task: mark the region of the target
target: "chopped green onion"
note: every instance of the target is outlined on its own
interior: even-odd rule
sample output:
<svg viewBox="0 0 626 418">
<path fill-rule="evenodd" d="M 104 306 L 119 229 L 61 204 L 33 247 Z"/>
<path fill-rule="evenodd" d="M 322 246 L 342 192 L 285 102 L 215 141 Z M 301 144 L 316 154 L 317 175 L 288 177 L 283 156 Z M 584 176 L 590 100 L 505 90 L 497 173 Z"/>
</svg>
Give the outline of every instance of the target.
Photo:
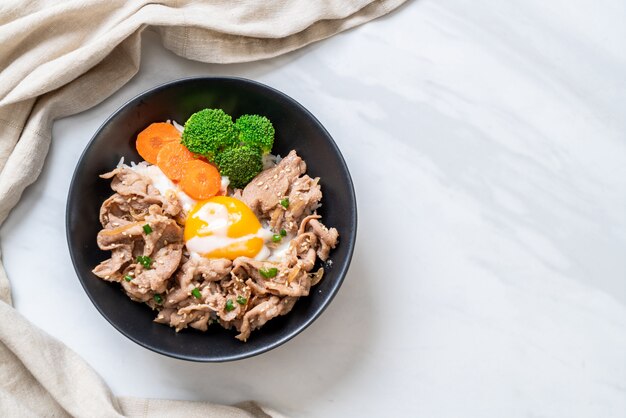
<svg viewBox="0 0 626 418">
<path fill-rule="evenodd" d="M 280 235 L 283 237 L 284 237 L 288 234 L 287 233 L 285 229 L 281 229 L 280 231 Z"/>
<path fill-rule="evenodd" d="M 228 299 L 226 302 L 225 306 L 225 310 L 228 312 L 233 311 L 231 310 L 235 309 L 233 302 L 231 299 Z"/>
<path fill-rule="evenodd" d="M 239 295 L 236 300 L 238 304 L 243 305 L 245 305 L 247 302 L 247 298 L 243 297 L 244 296 Z"/>
<path fill-rule="evenodd" d="M 157 294 L 155 294 L 154 297 L 154 299 L 157 304 L 161 304 L 163 301 L 163 299 L 161 295 Z"/>
<path fill-rule="evenodd" d="M 138 256 L 137 258 L 137 262 L 143 266 L 145 268 L 150 268 L 152 264 L 153 260 L 148 256 Z"/>
<path fill-rule="evenodd" d="M 281 241 L 282 238 L 281 235 L 275 234 L 272 237 L 272 241 L 276 243 Z"/>
<path fill-rule="evenodd" d="M 289 199 L 287 198 L 285 198 L 281 200 L 280 203 L 285 209 L 289 207 Z"/>
<path fill-rule="evenodd" d="M 200 299 L 201 297 L 201 293 L 199 289 L 198 288 L 194 288 L 191 293 L 195 298 Z"/>
<path fill-rule="evenodd" d="M 124 278 L 125 281 L 129 282 L 133 280 L 133 277 L 129 276 L 130 275 L 125 275 Z"/>
<path fill-rule="evenodd" d="M 153 232 L 153 230 L 149 224 L 145 224 L 144 226 L 143 224 L 143 231 L 144 231 L 146 235 L 148 235 Z"/>
<path fill-rule="evenodd" d="M 265 269 L 259 269 L 259 273 L 265 278 L 270 278 L 275 277 L 278 273 L 278 269 L 274 267 L 273 268 Z"/>
</svg>

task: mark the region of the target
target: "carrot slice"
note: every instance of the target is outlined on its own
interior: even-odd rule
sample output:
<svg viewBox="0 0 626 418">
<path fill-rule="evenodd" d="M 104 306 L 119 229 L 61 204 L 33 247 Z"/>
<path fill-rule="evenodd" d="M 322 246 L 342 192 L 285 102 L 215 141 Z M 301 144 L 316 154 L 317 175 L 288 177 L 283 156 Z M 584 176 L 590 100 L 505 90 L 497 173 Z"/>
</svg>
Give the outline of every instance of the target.
<svg viewBox="0 0 626 418">
<path fill-rule="evenodd" d="M 201 200 L 207 199 L 215 195 L 220 191 L 221 185 L 221 178 L 219 172 L 215 166 L 200 160 L 194 159 L 183 163 L 183 176 L 180 183 L 182 190 L 187 194 L 194 199 Z"/>
<path fill-rule="evenodd" d="M 180 142 L 181 134 L 172 124 L 162 122 L 164 123 L 153 123 L 138 134 L 136 142 L 136 148 L 141 157 L 146 161 L 153 164 L 157 164 L 157 157 L 160 150 L 166 143 L 173 142 Z"/>
<path fill-rule="evenodd" d="M 185 146 L 177 142 L 169 142 L 162 147 L 157 156 L 157 165 L 170 180 L 174 181 L 178 181 L 182 179 L 184 173 L 183 168 L 183 164 L 194 159 L 194 154 L 188 150 Z"/>
</svg>

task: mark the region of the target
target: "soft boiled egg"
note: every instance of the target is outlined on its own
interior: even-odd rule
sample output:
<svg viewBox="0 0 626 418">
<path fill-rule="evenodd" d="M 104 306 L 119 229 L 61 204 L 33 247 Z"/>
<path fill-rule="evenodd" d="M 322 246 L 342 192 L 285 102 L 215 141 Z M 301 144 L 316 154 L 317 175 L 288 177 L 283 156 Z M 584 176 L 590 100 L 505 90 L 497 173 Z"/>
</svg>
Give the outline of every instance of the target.
<svg viewBox="0 0 626 418">
<path fill-rule="evenodd" d="M 244 203 L 236 198 L 225 196 L 216 196 L 207 200 L 198 202 L 188 214 L 184 231 L 184 237 L 187 248 L 191 254 L 195 253 L 208 258 L 226 258 L 233 260 L 240 256 L 261 259 L 266 259 L 271 252 L 264 243 L 272 240 L 273 233 L 263 227 L 251 209 Z"/>
</svg>

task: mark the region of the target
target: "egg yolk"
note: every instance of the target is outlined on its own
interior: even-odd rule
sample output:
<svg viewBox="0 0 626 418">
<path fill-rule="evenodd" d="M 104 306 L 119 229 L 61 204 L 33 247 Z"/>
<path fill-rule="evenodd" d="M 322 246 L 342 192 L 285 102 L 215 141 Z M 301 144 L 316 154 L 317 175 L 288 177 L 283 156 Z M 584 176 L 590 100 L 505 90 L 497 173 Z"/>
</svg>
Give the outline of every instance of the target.
<svg viewBox="0 0 626 418">
<path fill-rule="evenodd" d="M 195 238 L 200 238 L 209 243 L 210 251 L 200 254 L 208 258 L 226 258 L 232 260 L 240 256 L 253 257 L 260 253 L 265 241 L 259 237 L 251 237 L 247 239 L 241 240 L 242 237 L 256 234 L 261 229 L 261 225 L 252 210 L 243 202 L 235 198 L 224 196 L 216 196 L 207 200 L 198 202 L 188 214 L 184 231 L 184 238 L 186 242 Z M 217 249 L 215 244 L 218 243 Z"/>
</svg>

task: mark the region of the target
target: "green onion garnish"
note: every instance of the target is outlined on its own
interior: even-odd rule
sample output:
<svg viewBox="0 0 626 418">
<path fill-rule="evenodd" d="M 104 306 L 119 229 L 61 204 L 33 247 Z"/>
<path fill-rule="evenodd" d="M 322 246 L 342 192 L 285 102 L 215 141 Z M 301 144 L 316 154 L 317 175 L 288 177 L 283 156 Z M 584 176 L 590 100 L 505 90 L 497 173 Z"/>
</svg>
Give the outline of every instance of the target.
<svg viewBox="0 0 626 418">
<path fill-rule="evenodd" d="M 235 308 L 232 300 L 230 299 L 229 298 L 226 302 L 225 306 L 225 310 L 228 312 L 232 311 Z"/>
<path fill-rule="evenodd" d="M 275 234 L 272 237 L 272 241 L 276 243 L 281 241 L 282 238 L 281 235 Z"/>
<path fill-rule="evenodd" d="M 199 289 L 198 288 L 194 288 L 191 293 L 195 298 L 200 299 L 201 297 L 201 293 Z"/>
<path fill-rule="evenodd" d="M 163 299 L 161 295 L 157 294 L 155 294 L 154 297 L 154 299 L 157 304 L 161 304 L 163 301 Z"/>
<path fill-rule="evenodd" d="M 244 296 L 239 295 L 236 300 L 238 304 L 243 305 L 245 305 L 247 302 L 247 298 L 243 297 Z"/>
<path fill-rule="evenodd" d="M 284 208 L 288 208 L 289 206 L 289 199 L 287 198 L 285 198 L 281 200 L 280 203 Z"/>
<path fill-rule="evenodd" d="M 146 235 L 148 235 L 153 232 L 153 230 L 150 226 L 149 224 L 145 224 L 144 226 L 143 224 L 143 231 L 144 231 Z"/>
<path fill-rule="evenodd" d="M 278 273 L 278 269 L 274 267 L 267 269 L 259 269 L 259 273 L 265 278 L 270 278 L 275 277 Z"/>
<path fill-rule="evenodd" d="M 280 235 L 283 237 L 284 237 L 288 234 L 287 233 L 285 229 L 281 229 L 280 231 Z"/>
<path fill-rule="evenodd" d="M 138 256 L 137 258 L 137 262 L 143 266 L 145 268 L 150 268 L 152 264 L 153 260 L 148 256 Z"/>
<path fill-rule="evenodd" d="M 125 275 L 124 278 L 125 281 L 129 282 L 133 280 L 133 277 L 129 276 L 130 275 Z"/>
</svg>

